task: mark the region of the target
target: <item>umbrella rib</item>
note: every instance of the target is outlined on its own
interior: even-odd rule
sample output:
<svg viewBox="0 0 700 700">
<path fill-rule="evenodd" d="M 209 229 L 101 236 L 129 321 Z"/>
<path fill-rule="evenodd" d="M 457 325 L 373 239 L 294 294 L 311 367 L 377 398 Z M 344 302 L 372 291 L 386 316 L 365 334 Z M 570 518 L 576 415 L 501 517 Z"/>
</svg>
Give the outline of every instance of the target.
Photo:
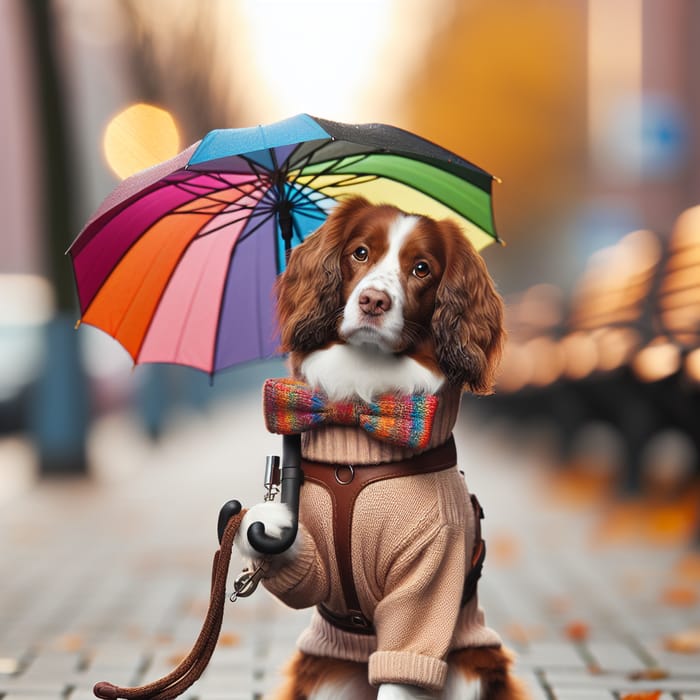
<svg viewBox="0 0 700 700">
<path fill-rule="evenodd" d="M 266 183 L 269 187 L 272 183 L 271 174 L 269 170 L 255 161 L 243 155 L 238 156 L 246 162 L 261 184 Z M 273 157 L 273 163 L 276 163 L 276 159 Z"/>
<path fill-rule="evenodd" d="M 367 174 L 368 175 L 354 174 L 333 182 L 333 183 L 317 189 L 316 191 L 322 192 L 327 189 L 348 187 L 356 185 L 379 180 L 379 176 Z"/>
<path fill-rule="evenodd" d="M 253 227 L 249 229 L 247 228 L 244 230 L 238 240 L 243 242 L 249 238 L 270 219 L 274 217 L 274 211 L 270 210 L 268 211 L 263 211 L 259 214 L 254 215 L 259 216 L 267 215 Z"/>
<path fill-rule="evenodd" d="M 218 232 L 233 224 L 236 224 L 246 220 L 250 220 L 254 217 L 266 215 L 271 215 L 267 209 L 260 208 L 260 212 L 256 209 L 251 208 L 249 215 L 245 215 L 239 218 L 225 222 L 218 226 L 210 228 L 205 232 L 201 234 L 197 234 L 194 238 L 202 239 Z M 249 235 L 241 236 L 236 240 L 245 240 Z"/>
<path fill-rule="evenodd" d="M 305 185 L 311 187 L 314 182 L 321 177 L 322 177 L 334 174 L 334 169 L 347 160 L 347 156 L 329 161 L 327 165 L 320 171 L 311 175 L 309 180 Z M 362 160 L 369 154 L 364 154 L 353 161 L 353 164 Z M 299 169 L 297 178 L 304 176 L 303 169 Z M 361 175 L 355 174 L 354 177 L 362 177 Z M 353 174 L 349 174 L 348 175 L 353 176 Z"/>
<path fill-rule="evenodd" d="M 222 200 L 216 198 L 214 195 L 227 190 L 235 190 L 243 195 L 250 194 L 251 190 L 249 186 L 253 185 L 253 189 L 259 189 L 261 184 L 253 182 L 249 182 L 237 184 L 228 181 L 222 178 L 219 181 L 226 186 L 214 191 L 211 187 L 187 183 L 188 187 L 184 182 L 173 183 L 174 187 L 191 195 L 196 198 L 207 199 L 218 202 Z"/>
<path fill-rule="evenodd" d="M 292 160 L 291 154 L 288 160 L 290 170 L 302 169 L 308 166 L 312 160 L 318 153 L 332 144 L 341 142 L 334 138 L 320 141 L 319 145 L 312 149 L 300 159 L 300 165 L 290 163 Z M 365 152 L 352 154 L 341 156 L 336 159 L 331 159 L 330 163 L 334 160 L 341 162 L 347 158 L 354 156 L 360 157 L 360 158 L 379 153 L 384 152 L 379 149 L 371 149 Z"/>
<path fill-rule="evenodd" d="M 370 173 L 338 173 L 334 172 L 335 168 L 341 163 L 347 161 L 347 157 L 329 163 L 328 167 L 321 171 L 312 175 L 308 181 L 302 185 L 314 191 L 313 183 L 320 178 L 335 175 L 340 178 L 342 175 L 346 175 L 345 179 L 340 179 L 324 187 L 315 189 L 315 191 L 322 193 L 331 188 L 337 188 L 348 187 L 366 182 L 370 182 L 380 180 L 381 176 Z M 352 162 L 357 163 L 365 158 L 365 155 L 375 155 L 373 154 L 364 154 Z M 302 177 L 304 177 L 303 172 L 299 171 L 295 183 Z M 413 186 L 409 184 L 407 186 Z"/>
<path fill-rule="evenodd" d="M 212 208 L 216 210 L 213 213 L 230 213 L 238 211 L 250 211 L 256 209 L 259 204 L 252 205 L 242 204 L 238 201 L 230 202 L 220 201 L 215 205 L 213 204 L 195 209 L 189 209 L 182 211 L 174 211 L 172 215 L 185 216 L 193 214 L 207 214 L 212 213 Z M 220 208 L 216 209 L 217 205 L 219 208 L 222 203 L 227 205 L 222 211 Z"/>
</svg>

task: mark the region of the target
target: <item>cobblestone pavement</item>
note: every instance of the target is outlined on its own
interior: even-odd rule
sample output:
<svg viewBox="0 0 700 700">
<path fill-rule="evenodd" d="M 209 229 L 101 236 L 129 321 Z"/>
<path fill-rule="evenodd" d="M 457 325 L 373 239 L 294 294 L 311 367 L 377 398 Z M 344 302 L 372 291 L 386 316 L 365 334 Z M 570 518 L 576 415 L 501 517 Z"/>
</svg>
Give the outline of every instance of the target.
<svg viewBox="0 0 700 700">
<path fill-rule="evenodd" d="M 96 680 L 133 685 L 155 679 L 172 669 L 197 636 L 207 605 L 210 558 L 216 547 L 216 520 L 220 504 L 234 496 L 249 504 L 260 500 L 264 454 L 275 451 L 279 442 L 263 432 L 256 398 L 217 404 L 205 415 L 175 418 L 161 443 L 153 447 L 127 419 L 113 416 L 95 428 L 91 447 L 97 476 L 85 481 L 44 483 L 0 501 L 0 700 L 87 699 Z M 457 432 L 460 460 L 469 484 L 485 506 L 488 556 L 479 594 L 489 622 L 518 653 L 518 672 L 529 681 L 535 698 L 554 700 L 633 698 L 682 699 L 700 698 L 700 564 L 684 544 L 682 529 L 669 511 L 649 536 L 647 512 L 620 519 L 621 507 L 597 497 L 585 498 L 586 486 L 568 487 L 576 502 L 552 487 L 562 480 L 549 466 L 538 464 L 538 452 L 521 445 L 515 451 L 496 430 L 472 429 L 464 423 Z M 251 598 L 227 605 L 221 638 L 208 671 L 184 697 L 202 700 L 259 698 L 278 682 L 278 673 L 309 613 L 288 611 L 261 589 Z"/>
</svg>

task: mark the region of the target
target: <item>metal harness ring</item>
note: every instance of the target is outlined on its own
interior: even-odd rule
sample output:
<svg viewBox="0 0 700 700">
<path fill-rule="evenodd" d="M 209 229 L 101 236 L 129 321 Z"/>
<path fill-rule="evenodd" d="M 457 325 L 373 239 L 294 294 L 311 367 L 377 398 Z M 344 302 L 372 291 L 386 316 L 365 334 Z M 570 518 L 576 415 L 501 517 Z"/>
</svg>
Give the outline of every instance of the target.
<svg viewBox="0 0 700 700">
<path fill-rule="evenodd" d="M 340 485 L 348 485 L 352 482 L 354 478 L 355 472 L 353 465 L 340 465 L 335 468 L 335 478 L 336 482 Z M 349 470 L 349 479 L 345 480 L 341 479 L 339 475 L 341 469 L 345 469 Z"/>
</svg>

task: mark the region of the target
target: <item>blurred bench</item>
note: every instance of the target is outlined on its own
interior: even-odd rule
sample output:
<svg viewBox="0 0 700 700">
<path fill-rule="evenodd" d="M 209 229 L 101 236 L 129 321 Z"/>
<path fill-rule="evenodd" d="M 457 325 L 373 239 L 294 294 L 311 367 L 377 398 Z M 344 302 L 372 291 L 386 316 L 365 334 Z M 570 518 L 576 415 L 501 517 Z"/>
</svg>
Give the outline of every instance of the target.
<svg viewBox="0 0 700 700">
<path fill-rule="evenodd" d="M 583 427 L 596 421 L 611 425 L 621 438 L 623 453 L 619 484 L 624 491 L 636 491 L 641 487 L 643 458 L 653 438 L 670 429 L 682 432 L 694 446 L 696 457 L 700 452 L 700 310 L 700 206 L 682 213 L 667 240 L 645 230 L 626 235 L 620 242 L 593 255 L 567 302 L 557 289 L 542 284 L 507 302 L 509 337 L 493 407 L 531 425 L 533 421 L 547 421 L 555 430 L 563 463 L 570 458 Z"/>
</svg>

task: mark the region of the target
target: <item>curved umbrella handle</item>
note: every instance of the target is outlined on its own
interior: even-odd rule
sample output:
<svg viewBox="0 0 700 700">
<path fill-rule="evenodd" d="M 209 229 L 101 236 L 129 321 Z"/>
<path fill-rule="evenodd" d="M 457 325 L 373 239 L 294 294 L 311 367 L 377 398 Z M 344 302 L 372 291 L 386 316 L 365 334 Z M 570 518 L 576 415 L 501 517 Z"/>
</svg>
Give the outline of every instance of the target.
<svg viewBox="0 0 700 700">
<path fill-rule="evenodd" d="M 230 519 L 241 511 L 242 507 L 241 503 L 237 500 L 230 500 L 224 504 L 219 513 L 217 527 L 217 531 L 219 544 L 221 544 L 226 527 Z"/>
<path fill-rule="evenodd" d="M 263 554 L 270 555 L 279 554 L 289 549 L 295 541 L 298 529 L 299 495 L 303 479 L 303 472 L 301 468 L 301 438 L 299 434 L 283 435 L 283 447 L 281 481 L 281 502 L 288 506 L 292 514 L 292 526 L 284 530 L 281 538 L 275 538 L 268 536 L 265 532 L 265 524 L 259 521 L 252 523 L 247 532 L 248 539 L 252 547 Z"/>
</svg>

